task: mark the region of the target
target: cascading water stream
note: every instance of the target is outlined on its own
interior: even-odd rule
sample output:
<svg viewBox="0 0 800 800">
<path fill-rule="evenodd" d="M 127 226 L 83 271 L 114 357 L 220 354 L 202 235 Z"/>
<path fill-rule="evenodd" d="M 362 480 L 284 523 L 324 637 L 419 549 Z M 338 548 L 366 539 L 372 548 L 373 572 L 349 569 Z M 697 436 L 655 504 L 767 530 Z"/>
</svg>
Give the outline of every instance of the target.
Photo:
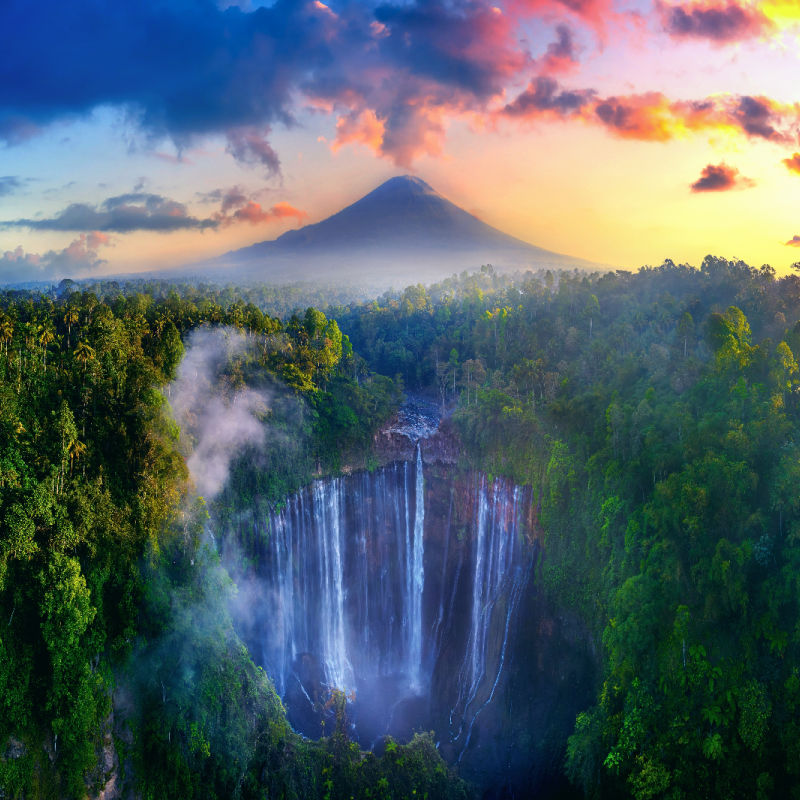
<svg viewBox="0 0 800 800">
<path fill-rule="evenodd" d="M 473 552 L 472 598 L 470 632 L 460 674 L 457 700 L 450 714 L 451 739 L 458 742 L 467 725 L 461 756 L 468 745 L 472 729 L 478 714 L 492 699 L 504 666 L 510 625 L 524 586 L 520 566 L 514 566 L 518 547 L 519 487 L 514 487 L 510 494 L 507 483 L 497 479 L 489 488 L 485 476 L 481 476 L 478 489 L 478 507 Z M 495 609 L 501 599 L 505 599 L 506 607 L 503 617 L 503 636 L 495 675 L 487 694 L 485 685 L 489 633 L 493 623 L 497 623 Z M 487 697 L 480 703 L 479 696 L 482 687 Z"/>
<path fill-rule="evenodd" d="M 320 538 L 320 579 L 322 590 L 319 618 L 323 634 L 323 660 L 328 686 L 345 691 L 353 686 L 352 668 L 349 662 L 345 640 L 345 626 L 341 518 L 340 508 L 341 480 L 335 480 L 331 490 L 326 491 L 323 480 L 314 484 L 315 511 L 321 514 L 321 523 L 318 527 Z"/>
<path fill-rule="evenodd" d="M 420 444 L 416 444 L 415 514 L 413 536 L 413 551 L 410 574 L 411 582 L 411 592 L 409 597 L 410 615 L 409 674 L 412 690 L 419 691 L 421 684 L 422 656 L 422 604 L 424 584 L 424 478 Z"/>
<path fill-rule="evenodd" d="M 355 737 L 367 745 L 386 733 L 405 738 L 420 728 L 448 731 L 452 758 L 460 758 L 475 739 L 477 719 L 492 702 L 508 662 L 517 611 L 529 576 L 534 550 L 526 544 L 520 525 L 530 496 L 502 480 L 437 469 L 428 477 L 420 443 L 416 441 L 413 461 L 397 462 L 373 471 L 318 481 L 288 498 L 283 508 L 269 515 L 250 581 L 260 587 L 261 609 L 249 608 L 240 623 L 245 641 L 276 684 L 295 727 L 308 735 L 319 736 L 331 690 L 342 690 L 354 701 L 348 706 Z"/>
</svg>

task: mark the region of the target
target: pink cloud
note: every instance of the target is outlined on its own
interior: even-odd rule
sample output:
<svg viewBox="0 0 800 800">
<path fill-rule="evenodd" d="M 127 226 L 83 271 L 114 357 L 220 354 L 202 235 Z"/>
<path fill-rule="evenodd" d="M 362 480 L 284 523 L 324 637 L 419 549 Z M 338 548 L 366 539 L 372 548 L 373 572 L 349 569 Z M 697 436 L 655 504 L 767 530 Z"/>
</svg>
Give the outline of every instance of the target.
<svg viewBox="0 0 800 800">
<path fill-rule="evenodd" d="M 514 13 L 523 16 L 541 16 L 554 19 L 564 19 L 565 15 L 575 18 L 592 28 L 601 41 L 605 40 L 609 23 L 613 21 L 620 21 L 624 18 L 615 12 L 612 0 L 511 0 L 510 7 Z"/>
<path fill-rule="evenodd" d="M 751 179 L 741 176 L 738 170 L 724 163 L 717 165 L 708 165 L 702 169 L 700 178 L 691 184 L 691 191 L 695 193 L 727 191 L 742 188 L 749 188 L 755 184 Z"/>
<path fill-rule="evenodd" d="M 657 8 L 664 30 L 674 37 L 683 38 L 705 39 L 717 44 L 727 44 L 757 37 L 769 32 L 773 29 L 773 25 L 760 9 L 753 5 L 729 0 L 725 2 L 718 2 L 714 0 L 698 0 L 700 1 L 677 4 L 658 3 Z"/>
<path fill-rule="evenodd" d="M 538 64 L 540 74 L 551 75 L 561 74 L 575 70 L 578 65 L 578 60 L 573 37 L 571 30 L 566 25 L 559 25 L 556 30 L 557 39 L 549 44 L 545 53 Z"/>
<path fill-rule="evenodd" d="M 603 127 L 615 137 L 647 141 L 666 141 L 695 132 L 721 130 L 728 130 L 750 138 L 759 138 L 778 143 L 795 142 L 800 121 L 800 104 L 782 104 L 763 96 L 717 96 L 698 101 L 672 100 L 660 92 L 601 97 L 592 89 L 569 90 L 563 88 L 552 78 L 541 76 L 532 81 L 526 89 L 500 111 L 498 116 L 533 121 L 540 119 L 574 119 Z"/>
<path fill-rule="evenodd" d="M 787 168 L 789 170 L 798 174 L 800 174 L 800 153 L 796 152 L 792 157 L 786 158 L 781 161 Z"/>
<path fill-rule="evenodd" d="M 79 236 L 61 250 L 50 250 L 43 254 L 25 252 L 21 246 L 0 255 L 0 282 L 12 282 L 17 283 L 33 281 L 55 280 L 65 277 L 84 277 L 95 272 L 107 262 L 99 256 L 98 248 L 113 246 L 112 237 L 100 232 L 93 232 Z"/>
<path fill-rule="evenodd" d="M 220 212 L 215 215 L 216 221 L 221 225 L 226 227 L 233 224 L 244 223 L 255 225 L 260 225 L 286 219 L 295 219 L 299 225 L 308 217 L 308 213 L 284 201 L 277 202 L 269 208 L 263 208 L 261 204 L 246 197 L 238 187 L 233 187 L 224 195 Z"/>
</svg>

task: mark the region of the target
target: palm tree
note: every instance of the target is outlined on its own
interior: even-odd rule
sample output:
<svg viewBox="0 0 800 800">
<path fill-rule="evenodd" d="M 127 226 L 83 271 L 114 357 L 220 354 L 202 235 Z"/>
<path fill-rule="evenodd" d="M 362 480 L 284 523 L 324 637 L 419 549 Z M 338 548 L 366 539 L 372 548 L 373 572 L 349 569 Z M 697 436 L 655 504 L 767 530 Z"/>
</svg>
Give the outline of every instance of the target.
<svg viewBox="0 0 800 800">
<path fill-rule="evenodd" d="M 48 326 L 43 328 L 39 335 L 39 342 L 43 349 L 43 362 L 46 370 L 46 365 L 47 347 L 54 341 L 55 337 L 53 330 Z"/>
<path fill-rule="evenodd" d="M 64 315 L 64 322 L 67 327 L 68 333 L 68 350 L 71 346 L 71 327 L 79 322 L 79 315 L 77 309 L 73 307 L 68 307 Z"/>
<path fill-rule="evenodd" d="M 70 476 L 72 475 L 73 467 L 73 461 L 76 460 L 86 452 L 86 445 L 76 439 L 75 439 L 69 443 L 68 449 L 70 465 Z"/>
<path fill-rule="evenodd" d="M 84 342 L 78 342 L 74 352 L 74 357 L 82 363 L 84 368 L 84 375 L 86 372 L 87 364 L 89 360 L 93 360 L 95 357 L 95 350 Z"/>
<path fill-rule="evenodd" d="M 13 337 L 14 326 L 11 320 L 7 317 L 3 317 L 0 321 L 0 339 L 3 343 L 5 355 L 7 356 L 8 352 L 8 345 Z"/>
</svg>

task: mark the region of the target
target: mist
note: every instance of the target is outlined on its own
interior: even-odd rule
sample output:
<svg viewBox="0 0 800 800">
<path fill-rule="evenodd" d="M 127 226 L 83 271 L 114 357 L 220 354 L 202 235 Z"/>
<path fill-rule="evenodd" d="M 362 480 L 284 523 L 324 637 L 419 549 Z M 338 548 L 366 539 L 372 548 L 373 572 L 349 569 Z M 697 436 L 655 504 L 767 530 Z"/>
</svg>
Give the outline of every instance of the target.
<svg viewBox="0 0 800 800">
<path fill-rule="evenodd" d="M 270 392 L 235 386 L 231 377 L 226 372 L 233 362 L 247 354 L 248 344 L 244 336 L 233 328 L 204 328 L 193 331 L 187 341 L 185 354 L 169 392 L 173 413 L 181 428 L 184 445 L 190 448 L 187 464 L 197 493 L 209 500 L 214 498 L 227 483 L 233 458 L 247 446 L 262 447 L 266 439 L 263 420 L 270 411 Z"/>
</svg>

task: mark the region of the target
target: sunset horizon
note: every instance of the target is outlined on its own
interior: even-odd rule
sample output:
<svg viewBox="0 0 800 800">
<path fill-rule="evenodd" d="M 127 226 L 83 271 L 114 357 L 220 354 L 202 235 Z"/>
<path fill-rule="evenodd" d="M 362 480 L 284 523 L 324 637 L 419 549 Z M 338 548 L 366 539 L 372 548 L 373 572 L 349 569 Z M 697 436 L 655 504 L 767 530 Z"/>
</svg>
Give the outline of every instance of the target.
<svg viewBox="0 0 800 800">
<path fill-rule="evenodd" d="M 513 0 L 506 2 L 329 3 L 280 1 L 273 3 L 145 3 L 132 10 L 105 3 L 48 6 L 36 19 L 20 1 L 2 12 L 15 39 L 0 58 L 5 78 L 0 88 L 0 281 L 79 278 L 173 268 L 218 256 L 328 217 L 394 175 L 420 176 L 446 198 L 505 233 L 545 249 L 626 270 L 671 260 L 698 265 L 706 254 L 772 266 L 781 274 L 799 257 L 800 225 L 794 210 L 800 203 L 800 108 L 791 76 L 797 72 L 799 15 L 792 2 L 615 3 L 610 0 Z"/>
</svg>

